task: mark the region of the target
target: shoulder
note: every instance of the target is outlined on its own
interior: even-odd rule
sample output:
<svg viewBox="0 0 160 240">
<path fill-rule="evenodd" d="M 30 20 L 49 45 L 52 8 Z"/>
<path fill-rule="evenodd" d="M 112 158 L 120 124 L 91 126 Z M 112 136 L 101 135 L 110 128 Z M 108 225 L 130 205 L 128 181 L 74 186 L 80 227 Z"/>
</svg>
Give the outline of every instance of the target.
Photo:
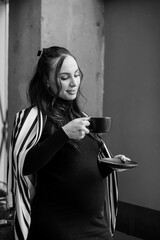
<svg viewBox="0 0 160 240">
<path fill-rule="evenodd" d="M 31 121 L 31 120 L 36 118 L 40 115 L 42 115 L 42 114 L 39 109 L 35 106 L 31 106 L 26 108 L 25 108 L 21 110 L 15 114 L 14 125 L 24 125 L 22 124 L 28 120 Z"/>
<path fill-rule="evenodd" d="M 21 117 L 19 116 L 23 117 L 26 117 L 31 114 L 37 115 L 42 113 L 41 112 L 36 106 L 31 106 L 23 109 L 22 109 L 15 114 L 16 117 Z"/>
<path fill-rule="evenodd" d="M 34 106 L 33 106 L 23 109 L 16 113 L 14 121 L 12 133 L 13 137 L 16 136 L 23 136 L 32 132 L 34 132 L 38 134 L 37 136 L 39 136 L 43 129 L 45 120 L 43 115 L 40 110 L 36 107 Z"/>
<path fill-rule="evenodd" d="M 19 110 L 21 111 L 16 112 L 15 116 L 25 115 L 29 113 L 30 112 L 32 108 L 33 108 L 35 107 L 31 106 L 26 108 Z"/>
</svg>

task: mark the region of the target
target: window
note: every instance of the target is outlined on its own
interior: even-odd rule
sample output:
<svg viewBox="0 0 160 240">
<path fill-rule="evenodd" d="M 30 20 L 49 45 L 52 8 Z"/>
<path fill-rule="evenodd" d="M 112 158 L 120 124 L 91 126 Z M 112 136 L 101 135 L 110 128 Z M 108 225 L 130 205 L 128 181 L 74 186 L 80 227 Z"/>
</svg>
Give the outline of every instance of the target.
<svg viewBox="0 0 160 240">
<path fill-rule="evenodd" d="M 8 21 L 9 13 L 8 15 L 9 9 L 9 5 L 8 1 L 4 1 L 0 0 L 0 51 L 0 182 L 6 182 L 6 174 L 7 154 L 7 118 L 8 98 L 8 28 L 9 26 Z"/>
</svg>

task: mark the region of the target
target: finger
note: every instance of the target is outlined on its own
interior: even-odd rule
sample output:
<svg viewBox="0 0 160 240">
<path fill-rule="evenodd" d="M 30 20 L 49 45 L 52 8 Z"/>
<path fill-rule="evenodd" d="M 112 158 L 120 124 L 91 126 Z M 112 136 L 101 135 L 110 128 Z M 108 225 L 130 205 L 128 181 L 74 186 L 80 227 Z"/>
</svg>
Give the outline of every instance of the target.
<svg viewBox="0 0 160 240">
<path fill-rule="evenodd" d="M 85 132 L 84 130 L 80 130 L 80 139 L 84 138 L 86 133 Z"/>
<path fill-rule="evenodd" d="M 126 156 L 126 161 L 131 161 L 131 159 L 127 157 Z"/>
<path fill-rule="evenodd" d="M 131 161 L 130 159 L 123 155 L 122 154 L 121 159 L 122 162 Z"/>
<path fill-rule="evenodd" d="M 89 134 L 90 130 L 86 127 L 88 126 L 84 126 L 80 131 L 84 131 L 86 133 L 84 134 Z"/>
<path fill-rule="evenodd" d="M 89 121 L 90 119 L 90 117 L 84 117 L 79 119 L 83 120 L 81 121 L 87 121 L 85 120 Z"/>
<path fill-rule="evenodd" d="M 126 157 L 122 155 L 120 158 L 120 159 L 122 162 L 126 162 Z"/>
<path fill-rule="evenodd" d="M 123 162 L 126 162 L 126 158 L 125 155 L 119 154 L 115 156 L 115 157 L 119 159 Z"/>
<path fill-rule="evenodd" d="M 85 128 L 85 133 L 88 134 L 89 134 L 90 130 L 87 128 Z"/>
<path fill-rule="evenodd" d="M 83 122 L 85 126 L 89 126 L 90 124 L 90 122 L 86 120 L 84 121 Z"/>
</svg>

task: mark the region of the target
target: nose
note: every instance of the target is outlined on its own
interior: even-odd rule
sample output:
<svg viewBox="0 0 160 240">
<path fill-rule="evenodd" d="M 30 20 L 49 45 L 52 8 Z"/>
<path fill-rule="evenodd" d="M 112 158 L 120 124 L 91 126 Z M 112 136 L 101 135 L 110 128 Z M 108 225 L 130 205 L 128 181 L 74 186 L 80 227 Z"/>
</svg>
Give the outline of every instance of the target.
<svg viewBox="0 0 160 240">
<path fill-rule="evenodd" d="M 70 86 L 73 87 L 77 85 L 77 82 L 75 77 L 73 75 L 70 79 Z"/>
</svg>

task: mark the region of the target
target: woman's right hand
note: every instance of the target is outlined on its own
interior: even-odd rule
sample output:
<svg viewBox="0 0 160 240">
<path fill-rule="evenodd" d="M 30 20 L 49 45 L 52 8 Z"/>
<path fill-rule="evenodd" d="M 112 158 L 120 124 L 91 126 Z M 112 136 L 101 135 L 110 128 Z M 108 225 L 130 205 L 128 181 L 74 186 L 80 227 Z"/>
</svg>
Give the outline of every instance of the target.
<svg viewBox="0 0 160 240">
<path fill-rule="evenodd" d="M 70 139 L 75 139 L 79 140 L 85 137 L 85 135 L 89 133 L 89 129 L 86 127 L 90 125 L 89 119 L 91 118 L 87 117 L 84 117 L 82 118 L 77 118 L 71 121 L 62 127 L 62 128 L 67 135 Z"/>
</svg>

